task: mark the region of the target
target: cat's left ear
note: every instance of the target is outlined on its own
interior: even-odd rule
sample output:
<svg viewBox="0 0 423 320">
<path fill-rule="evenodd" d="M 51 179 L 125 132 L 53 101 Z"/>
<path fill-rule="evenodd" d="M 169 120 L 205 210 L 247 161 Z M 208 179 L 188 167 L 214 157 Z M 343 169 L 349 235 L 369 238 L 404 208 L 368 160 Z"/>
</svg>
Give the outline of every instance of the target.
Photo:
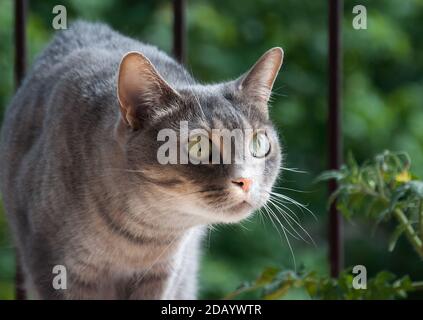
<svg viewBox="0 0 423 320">
<path fill-rule="evenodd" d="M 284 53 L 281 47 L 276 47 L 269 50 L 265 53 L 262 56 L 247 73 L 240 77 L 236 82 L 238 90 L 240 90 L 244 96 L 246 96 L 251 100 L 258 104 L 263 106 L 267 111 L 267 104 L 270 98 L 274 82 L 282 65 Z"/>
<path fill-rule="evenodd" d="M 181 97 L 162 77 L 147 57 L 138 52 L 128 52 L 122 59 L 119 68 L 117 92 L 122 118 L 124 122 L 135 130 L 144 127 L 150 119 L 175 103 Z"/>
</svg>

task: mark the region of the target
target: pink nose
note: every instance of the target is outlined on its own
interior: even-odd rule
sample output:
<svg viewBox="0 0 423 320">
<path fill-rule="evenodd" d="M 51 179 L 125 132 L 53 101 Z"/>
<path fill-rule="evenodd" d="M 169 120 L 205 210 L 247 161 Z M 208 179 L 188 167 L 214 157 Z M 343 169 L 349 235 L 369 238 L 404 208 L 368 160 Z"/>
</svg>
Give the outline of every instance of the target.
<svg viewBox="0 0 423 320">
<path fill-rule="evenodd" d="M 241 187 L 244 192 L 248 192 L 252 183 L 252 180 L 247 178 L 240 178 L 232 180 L 233 181 L 231 182 Z"/>
</svg>

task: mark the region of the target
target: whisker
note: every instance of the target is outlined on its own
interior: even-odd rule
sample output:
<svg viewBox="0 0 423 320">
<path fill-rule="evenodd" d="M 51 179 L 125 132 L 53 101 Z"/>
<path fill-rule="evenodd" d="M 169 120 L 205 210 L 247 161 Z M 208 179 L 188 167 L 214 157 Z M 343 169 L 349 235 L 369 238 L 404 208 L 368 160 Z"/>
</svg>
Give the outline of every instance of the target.
<svg viewBox="0 0 423 320">
<path fill-rule="evenodd" d="M 292 227 L 288 221 L 287 222 L 288 224 L 291 228 L 298 236 L 298 237 L 295 235 L 289 230 L 284 226 L 276 214 L 273 210 L 272 211 L 270 205 L 269 208 L 272 214 L 275 219 L 280 225 L 283 228 L 285 228 L 285 231 L 292 237 L 296 240 L 300 240 L 300 238 L 302 238 L 300 234 L 298 234 L 297 230 L 296 230 L 293 228 Z M 286 219 L 282 214 L 282 218 L 286 221 Z M 271 203 L 270 200 L 269 202 Z"/>
<path fill-rule="evenodd" d="M 285 190 L 301 193 L 311 193 L 311 191 L 304 191 L 291 188 L 283 187 L 279 186 L 275 186 L 272 188 Z"/>
<path fill-rule="evenodd" d="M 286 228 L 282 226 L 282 231 L 286 240 L 292 257 L 294 266 L 294 270 L 296 271 L 296 261 L 294 252 L 286 232 L 285 229 Z M 282 240 L 282 237 L 279 230 L 271 217 L 269 213 L 268 214 L 268 215 L 273 224 L 278 231 L 279 234 Z M 263 209 L 264 207 L 267 213 L 268 211 L 268 205 L 266 204 L 265 203 Z"/>
<path fill-rule="evenodd" d="M 291 202 L 299 208 L 305 209 L 307 211 L 317 220 L 317 218 L 313 212 L 304 205 L 297 201 L 285 195 L 277 193 L 271 191 L 271 192 L 269 193 L 273 195 L 289 201 Z"/>
<path fill-rule="evenodd" d="M 316 244 L 314 240 L 310 234 L 309 234 L 305 228 L 301 226 L 301 224 L 288 213 L 281 208 L 279 208 L 282 212 L 298 226 L 307 236 L 310 240 L 313 245 L 316 246 Z M 306 243 L 310 243 L 304 239 L 301 237 Z M 278 206 L 274 204 L 276 208 L 277 207 L 278 209 Z"/>
<path fill-rule="evenodd" d="M 304 239 L 302 235 L 295 229 L 291 223 L 286 217 L 286 212 L 285 212 L 273 202 L 271 201 L 273 200 L 269 200 L 269 201 L 276 209 L 281 215 L 282 217 L 292 230 L 297 234 L 299 238 L 308 244 L 310 244 L 310 242 L 308 240 Z M 299 223 L 294 220 L 297 224 Z M 298 241 L 298 238 L 297 239 Z"/>
<path fill-rule="evenodd" d="M 298 240 L 302 237 L 299 235 L 299 237 L 295 236 L 291 231 L 284 227 L 280 220 L 277 216 L 273 210 L 272 211 L 270 205 L 269 208 L 270 212 L 275 219 L 281 227 L 281 228 L 285 228 L 285 229 L 289 235 L 293 237 L 294 239 Z M 297 233 L 295 229 L 294 232 L 296 232 Z"/>
<path fill-rule="evenodd" d="M 290 242 L 287 235 L 285 231 L 285 229 L 282 229 L 283 232 L 287 241 L 288 247 L 289 245 L 289 250 L 290 250 L 293 261 L 294 267 L 294 268 L 295 273 L 297 269 L 296 265 L 296 261 L 294 252 Z"/>
<path fill-rule="evenodd" d="M 309 172 L 301 170 L 300 169 L 294 168 L 282 167 L 281 165 L 281 170 L 289 171 L 292 172 L 305 174 Z"/>
<path fill-rule="evenodd" d="M 263 208 L 269 219 L 277 231 L 282 241 L 282 235 L 279 229 L 272 218 L 269 212 L 267 204 L 266 203 L 263 207 Z"/>
<path fill-rule="evenodd" d="M 294 215 L 298 222 L 300 222 L 301 221 L 297 214 L 291 209 L 284 203 L 291 203 L 289 202 L 282 202 L 284 201 L 280 199 L 275 197 L 272 195 L 270 195 L 270 199 L 271 199 L 289 211 Z"/>
<path fill-rule="evenodd" d="M 260 208 L 257 210 L 259 214 L 258 214 L 260 221 L 263 225 L 264 227 L 266 226 L 263 216 L 263 211 L 262 213 L 261 208 Z"/>
</svg>

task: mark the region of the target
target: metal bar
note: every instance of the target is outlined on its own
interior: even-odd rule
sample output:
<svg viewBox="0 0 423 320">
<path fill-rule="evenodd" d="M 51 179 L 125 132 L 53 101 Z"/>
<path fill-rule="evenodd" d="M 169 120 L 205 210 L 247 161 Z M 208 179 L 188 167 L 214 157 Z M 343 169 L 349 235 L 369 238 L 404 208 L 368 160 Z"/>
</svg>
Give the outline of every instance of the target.
<svg viewBox="0 0 423 320">
<path fill-rule="evenodd" d="M 339 169 L 342 162 L 342 138 L 341 119 L 342 60 L 341 28 L 343 12 L 343 0 L 329 0 L 329 63 L 329 87 L 328 120 L 328 151 L 329 169 L 334 170 Z M 337 277 L 343 266 L 343 227 L 342 218 L 336 208 L 336 203 L 333 203 L 330 208 L 329 217 L 329 255 L 331 276 Z M 337 187 L 337 183 L 333 180 L 329 182 L 329 192 L 331 193 L 335 191 Z"/>
<path fill-rule="evenodd" d="M 16 88 L 19 87 L 24 75 L 26 68 L 26 22 L 27 0 L 15 0 L 15 35 L 14 33 L 15 41 L 15 64 L 14 68 L 15 74 L 15 84 Z"/>
<path fill-rule="evenodd" d="M 16 91 L 23 80 L 26 68 L 26 24 L 27 2 L 26 0 L 15 0 L 15 5 L 14 9 L 15 17 L 14 28 L 15 32 L 14 36 L 15 40 L 15 58 L 14 65 L 15 81 L 15 85 Z M 26 297 L 26 293 L 24 287 L 24 278 L 22 270 L 20 264 L 18 256 L 18 252 L 16 250 L 16 255 L 15 292 L 15 298 L 18 300 L 24 300 Z"/>
<path fill-rule="evenodd" d="M 186 63 L 186 19 L 185 15 L 186 9 L 186 0 L 174 0 L 173 3 L 173 53 L 177 60 L 181 63 Z"/>
</svg>

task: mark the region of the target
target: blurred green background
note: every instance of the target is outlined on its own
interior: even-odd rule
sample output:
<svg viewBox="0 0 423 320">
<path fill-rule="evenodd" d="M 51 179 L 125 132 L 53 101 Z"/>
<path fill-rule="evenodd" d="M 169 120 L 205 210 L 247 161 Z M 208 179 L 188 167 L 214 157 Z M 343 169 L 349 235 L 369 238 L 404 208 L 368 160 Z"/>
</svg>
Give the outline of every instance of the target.
<svg viewBox="0 0 423 320">
<path fill-rule="evenodd" d="M 285 52 L 284 65 L 275 86 L 275 94 L 271 109 L 272 117 L 279 128 L 286 155 L 285 166 L 306 170 L 306 174 L 284 172 L 280 180 L 280 186 L 308 191 L 304 193 L 284 191 L 290 196 L 305 204 L 318 216 L 317 221 L 296 209 L 304 225 L 316 242 L 316 247 L 290 238 L 298 265 L 324 273 L 328 273 L 327 252 L 327 197 L 326 186 L 312 184 L 316 175 L 326 169 L 327 95 L 327 0 L 263 0 L 223 1 L 190 0 L 188 4 L 188 69 L 202 82 L 216 82 L 236 77 L 248 69 L 263 52 L 274 46 L 282 46 Z M 408 151 L 413 160 L 413 171 L 423 178 L 423 41 L 423 0 L 386 0 L 358 1 L 346 0 L 344 7 L 343 35 L 344 53 L 344 100 L 343 126 L 345 151 L 352 150 L 359 162 L 387 148 Z M 219 226 L 206 237 L 200 281 L 202 298 L 221 298 L 247 280 L 253 280 L 266 266 L 281 266 L 292 269 L 294 265 L 288 246 L 268 220 L 256 215 L 251 221 L 231 226 Z M 172 9 L 170 1 L 106 0 L 69 0 L 60 2 L 68 9 L 68 23 L 78 18 L 105 22 L 125 34 L 153 44 L 170 54 L 172 41 Z M 393 254 L 386 251 L 388 232 L 382 228 L 374 229 L 367 222 L 346 223 L 345 238 L 346 266 L 364 264 L 370 276 L 383 268 L 400 275 L 409 274 L 414 280 L 423 280 L 423 268 L 406 242 L 400 242 Z M 0 6 L 0 109 L 2 114 L 13 94 L 13 0 L 1 0 Z M 31 0 L 30 4 L 28 30 L 29 64 L 52 37 L 52 7 L 59 3 L 54 0 Z M 13 299 L 14 257 L 4 213 L 0 212 L 0 299 Z M 352 26 L 352 7 L 358 4 L 367 6 L 368 30 L 354 30 Z M 289 298 L 308 298 L 303 291 L 290 293 Z"/>
</svg>

